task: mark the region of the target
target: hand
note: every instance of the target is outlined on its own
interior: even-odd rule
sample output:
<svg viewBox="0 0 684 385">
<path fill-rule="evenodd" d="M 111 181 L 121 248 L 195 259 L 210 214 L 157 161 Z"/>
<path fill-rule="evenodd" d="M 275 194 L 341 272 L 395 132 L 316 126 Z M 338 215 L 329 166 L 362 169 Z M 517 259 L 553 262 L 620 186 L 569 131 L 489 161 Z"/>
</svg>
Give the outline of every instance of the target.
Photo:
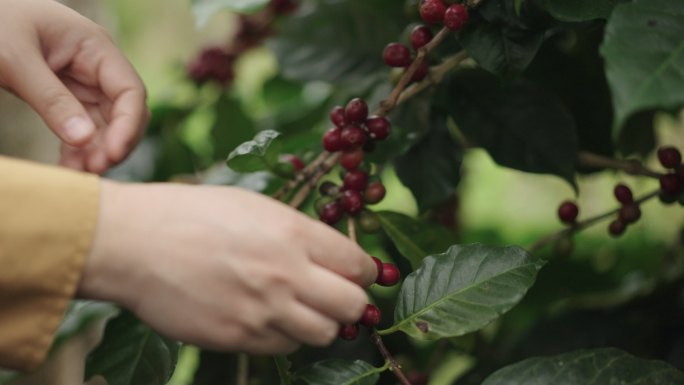
<svg viewBox="0 0 684 385">
<path fill-rule="evenodd" d="M 11 90 L 38 112 L 49 127 L 63 141 L 60 164 L 76 169 L 102 173 L 125 158 L 139 140 L 148 119 L 148 111 L 145 103 L 146 93 L 143 84 L 133 68 L 100 26 L 53 0 L 0 0 L 0 86 Z"/>
<path fill-rule="evenodd" d="M 361 286 L 371 285 L 377 273 L 374 262 L 358 246 L 336 231 L 276 201 L 256 193 L 229 187 L 166 185 L 126 185 L 103 181 L 100 218 L 92 250 L 82 277 L 79 293 L 83 297 L 117 302 L 129 308 L 158 331 L 170 337 L 212 349 L 258 353 L 279 353 L 293 351 L 299 344 L 326 345 L 336 337 L 340 322 L 355 323 L 362 315 L 367 299 Z"/>
</svg>

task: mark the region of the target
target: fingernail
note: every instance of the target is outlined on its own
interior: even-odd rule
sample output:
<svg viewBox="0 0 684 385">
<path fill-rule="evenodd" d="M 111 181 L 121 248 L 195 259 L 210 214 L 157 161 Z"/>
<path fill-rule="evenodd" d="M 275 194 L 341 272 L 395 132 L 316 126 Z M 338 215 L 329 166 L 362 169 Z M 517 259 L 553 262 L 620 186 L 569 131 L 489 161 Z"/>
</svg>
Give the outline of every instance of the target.
<svg viewBox="0 0 684 385">
<path fill-rule="evenodd" d="M 94 129 L 91 122 L 83 117 L 77 116 L 69 119 L 64 125 L 64 133 L 68 140 L 75 142 L 79 142 L 89 137 Z"/>
</svg>

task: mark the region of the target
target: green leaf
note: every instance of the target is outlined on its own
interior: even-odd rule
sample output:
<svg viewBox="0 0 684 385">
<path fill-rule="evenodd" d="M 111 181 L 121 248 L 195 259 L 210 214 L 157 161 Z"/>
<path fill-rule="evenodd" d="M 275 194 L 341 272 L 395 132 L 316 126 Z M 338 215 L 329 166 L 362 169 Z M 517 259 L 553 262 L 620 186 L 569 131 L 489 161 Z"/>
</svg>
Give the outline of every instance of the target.
<svg viewBox="0 0 684 385">
<path fill-rule="evenodd" d="M 460 168 L 462 161 L 462 149 L 453 141 L 446 125 L 446 117 L 440 114 L 433 114 L 432 119 L 432 129 L 423 140 L 403 155 L 395 160 L 395 167 L 397 175 L 403 184 L 411 190 L 420 211 L 422 212 L 449 199 L 455 192 L 460 179 Z"/>
<path fill-rule="evenodd" d="M 163 385 L 167 383 L 173 372 L 177 361 L 180 344 L 160 336 L 149 327 L 141 323 L 131 312 L 124 312 L 107 324 L 102 342 L 87 358 L 86 367 L 86 379 L 99 375 L 103 376 L 109 385 Z"/>
<path fill-rule="evenodd" d="M 614 128 L 614 135 L 618 136 L 621 128 L 629 116 L 638 111 L 654 109 L 680 109 L 684 104 L 684 2 L 665 0 L 636 0 L 636 1 L 618 6 L 613 13 L 606 28 L 605 38 L 601 50 L 605 63 L 607 77 L 611 88 L 615 113 Z"/>
<path fill-rule="evenodd" d="M 684 384 L 684 374 L 664 362 L 639 358 L 614 348 L 605 348 L 593 350 L 582 350 L 551 357 L 532 358 L 504 368 L 496 372 L 486 379 L 482 385 L 588 385 L 597 384 L 642 385 L 677 385 Z"/>
<path fill-rule="evenodd" d="M 192 0 L 192 9 L 196 19 L 196 24 L 198 28 L 204 27 L 213 15 L 218 12 L 224 10 L 228 10 L 241 13 L 253 13 L 263 8 L 271 0 Z"/>
<path fill-rule="evenodd" d="M 386 370 L 386 366 L 381 368 L 376 368 L 366 362 L 359 360 L 352 361 L 340 359 L 328 359 L 330 360 L 320 361 L 307 368 L 302 370 L 297 373 L 297 378 L 305 382 L 310 385 L 374 385 L 378 381 L 380 373 Z"/>
<path fill-rule="evenodd" d="M 409 260 L 413 269 L 417 269 L 425 256 L 443 251 L 452 245 L 456 243 L 456 235 L 439 225 L 423 222 L 400 213 L 386 211 L 376 212 L 378 216 L 385 232 L 393 242 L 401 254 Z"/>
<path fill-rule="evenodd" d="M 461 71 L 446 83 L 449 112 L 467 138 L 487 150 L 494 160 L 500 165 L 526 172 L 556 174 L 575 186 L 574 170 L 578 149 L 578 141 L 573 118 L 559 99 L 530 82 L 519 80 L 503 88 L 493 76 L 478 70 Z"/>
<path fill-rule="evenodd" d="M 280 385 L 292 385 L 292 375 L 290 371 L 292 364 L 286 356 L 274 356 L 274 360 L 277 368 L 280 380 Z"/>
<path fill-rule="evenodd" d="M 332 0 L 304 2 L 302 12 L 287 18 L 279 28 L 278 36 L 269 42 L 277 57 L 285 77 L 300 80 L 321 80 L 336 83 L 346 82 L 353 83 L 365 80 L 374 73 L 388 71 L 382 59 L 382 51 L 387 43 L 396 40 L 406 23 L 402 7 L 397 5 L 395 0 L 350 0 L 346 1 Z"/>
<path fill-rule="evenodd" d="M 70 305 L 60 326 L 55 337 L 51 350 L 53 350 L 94 323 L 95 322 L 107 320 L 117 315 L 120 311 L 118 307 L 110 303 L 87 301 L 73 301 Z"/>
<path fill-rule="evenodd" d="M 0 385 L 8 385 L 12 382 L 20 378 L 20 373 L 11 371 L 1 370 L 0 371 Z"/>
<path fill-rule="evenodd" d="M 224 159 L 237 146 L 253 137 L 255 133 L 255 128 L 253 122 L 247 115 L 240 104 L 238 100 L 224 93 L 217 101 L 214 106 L 216 117 L 213 125 L 211 131 L 212 144 L 214 145 L 214 160 Z"/>
<path fill-rule="evenodd" d="M 416 338 L 433 339 L 458 336 L 481 329 L 517 304 L 533 284 L 537 274 L 545 262 L 532 256 L 518 246 L 496 247 L 478 244 L 451 246 L 445 253 L 426 257 L 421 268 L 411 274 L 404 280 L 395 310 L 394 326 L 379 333 L 386 334 L 400 330 Z"/>
<path fill-rule="evenodd" d="M 233 171 L 245 173 L 267 170 L 277 164 L 277 160 L 282 144 L 279 139 L 280 133 L 273 130 L 266 130 L 258 133 L 253 140 L 245 142 L 240 145 L 230 153 L 227 159 L 227 164 Z"/>
<path fill-rule="evenodd" d="M 555 18 L 562 21 L 573 22 L 579 22 L 597 19 L 608 19 L 612 11 L 619 4 L 629 0 L 541 0 L 541 5 Z"/>
<path fill-rule="evenodd" d="M 617 142 L 618 149 L 623 156 L 637 155 L 644 157 L 651 153 L 656 146 L 655 119 L 655 111 L 651 110 L 646 110 L 634 114 L 626 121 L 620 132 Z"/>
</svg>

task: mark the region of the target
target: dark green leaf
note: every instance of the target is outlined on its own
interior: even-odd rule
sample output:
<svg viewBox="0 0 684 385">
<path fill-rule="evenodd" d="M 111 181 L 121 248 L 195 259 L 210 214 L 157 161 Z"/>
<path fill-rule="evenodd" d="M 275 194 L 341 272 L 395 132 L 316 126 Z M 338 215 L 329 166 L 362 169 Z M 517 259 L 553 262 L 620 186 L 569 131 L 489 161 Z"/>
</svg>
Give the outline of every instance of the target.
<svg viewBox="0 0 684 385">
<path fill-rule="evenodd" d="M 63 343 L 87 328 L 95 322 L 101 322 L 116 316 L 120 310 L 117 306 L 109 303 L 86 301 L 72 301 L 58 330 L 51 348 L 53 350 Z"/>
<path fill-rule="evenodd" d="M 297 373 L 297 378 L 305 382 L 310 385 L 375 385 L 379 378 L 379 373 L 383 372 L 386 368 L 376 368 L 366 362 L 359 360 L 353 361 L 338 359 L 331 359 L 318 362 L 309 367 L 302 370 Z"/>
<path fill-rule="evenodd" d="M 271 0 L 192 0 L 192 6 L 193 12 L 196 18 L 196 23 L 199 28 L 204 27 L 213 15 L 219 11 L 226 10 L 243 13 L 249 13 L 257 11 L 264 7 Z"/>
<path fill-rule="evenodd" d="M 655 109 L 677 109 L 684 105 L 684 2 L 665 0 L 638 0 L 616 7 L 606 28 L 605 39 L 600 51 L 605 59 L 606 73 L 612 92 L 615 111 L 614 132 L 617 137 L 628 116 L 638 111 Z"/>
<path fill-rule="evenodd" d="M 614 348 L 605 348 L 593 350 L 583 350 L 552 357 L 531 358 L 499 370 L 486 379 L 482 385 L 588 385 L 610 384 L 631 385 L 679 385 L 684 383 L 684 374 L 664 362 L 644 359 L 639 358 Z"/>
<path fill-rule="evenodd" d="M 238 100 L 224 93 L 215 103 L 214 108 L 216 115 L 214 123 L 211 130 L 212 143 L 214 147 L 214 160 L 225 159 L 228 154 L 240 144 L 251 139 L 255 133 L 255 128 L 252 120 L 247 116 Z"/>
<path fill-rule="evenodd" d="M 462 160 L 462 150 L 453 140 L 446 126 L 446 118 L 439 113 L 432 116 L 432 129 L 423 140 L 406 153 L 395 160 L 396 173 L 403 184 L 410 189 L 421 212 L 445 201 L 453 195 L 460 180 L 460 168 Z"/>
<path fill-rule="evenodd" d="M 636 155 L 644 157 L 652 152 L 656 145 L 656 137 L 654 120 L 655 118 L 655 111 L 641 111 L 631 116 L 626 122 L 620 132 L 617 142 L 618 149 L 623 156 Z"/>
<path fill-rule="evenodd" d="M 450 247 L 446 253 L 426 257 L 421 268 L 409 275 L 402 285 L 395 311 L 394 325 L 380 334 L 386 334 L 399 330 L 418 338 L 432 339 L 459 336 L 482 328 L 517 304 L 534 283 L 537 273 L 544 264 L 542 260 L 535 258 L 519 247 L 495 247 L 477 244 Z"/>
<path fill-rule="evenodd" d="M 150 328 L 142 323 L 129 312 L 123 312 L 107 324 L 102 342 L 87 358 L 86 367 L 86 379 L 99 375 L 103 376 L 109 385 L 162 385 L 166 384 L 174 371 L 177 360 L 180 344 L 176 343 L 158 335 Z"/>
<path fill-rule="evenodd" d="M 286 356 L 274 356 L 274 358 L 278 372 L 280 380 L 280 385 L 292 385 L 292 375 L 290 372 L 291 367 L 291 363 Z"/>
<path fill-rule="evenodd" d="M 243 143 L 230 153 L 227 160 L 227 164 L 232 170 L 243 173 L 267 170 L 277 163 L 277 158 L 280 153 L 282 144 L 279 138 L 281 133 L 271 130 L 265 130 L 257 134 L 253 140 Z"/>
<path fill-rule="evenodd" d="M 502 87 L 494 77 L 478 70 L 462 71 L 447 83 L 448 90 L 449 112 L 467 138 L 476 144 L 485 148 L 496 162 L 503 166 L 527 172 L 556 174 L 575 186 L 574 172 L 578 146 L 574 120 L 561 101 L 534 84 L 523 81 L 517 81 L 506 87 Z"/>
<path fill-rule="evenodd" d="M 456 243 L 456 235 L 443 227 L 438 225 L 423 222 L 400 213 L 385 211 L 377 212 L 377 213 L 385 233 L 390 237 L 401 254 L 409 260 L 413 269 L 417 269 L 426 255 L 442 252 L 452 245 Z"/>
<path fill-rule="evenodd" d="M 17 372 L 2 370 L 0 370 L 0 385 L 8 385 L 12 382 L 20 378 L 20 374 Z"/>
<path fill-rule="evenodd" d="M 612 11 L 618 4 L 626 2 L 628 0 L 542 0 L 541 5 L 555 18 L 562 21 L 577 22 L 599 19 L 608 19 Z"/>
<path fill-rule="evenodd" d="M 385 45 L 392 41 L 396 40 L 406 23 L 402 13 L 402 7 L 397 5 L 395 0 L 378 0 L 374 1 L 360 0 L 339 1 L 335 0 L 306 1 L 302 6 L 302 11 L 296 15 L 287 18 L 279 28 L 278 36 L 269 43 L 277 56 L 283 73 L 288 78 L 302 80 L 321 80 L 338 83 L 363 81 L 370 75 L 379 71 L 388 71 L 382 60 L 382 51 Z"/>
</svg>

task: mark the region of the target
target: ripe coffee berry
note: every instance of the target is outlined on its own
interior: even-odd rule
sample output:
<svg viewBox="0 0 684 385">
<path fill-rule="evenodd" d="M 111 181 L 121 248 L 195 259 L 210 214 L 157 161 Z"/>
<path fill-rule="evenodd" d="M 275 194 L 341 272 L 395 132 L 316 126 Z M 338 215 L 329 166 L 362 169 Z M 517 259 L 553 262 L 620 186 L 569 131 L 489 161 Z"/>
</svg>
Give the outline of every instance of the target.
<svg viewBox="0 0 684 385">
<path fill-rule="evenodd" d="M 673 204 L 673 203 L 678 201 L 678 196 L 676 195 L 671 195 L 661 192 L 658 197 L 659 197 L 660 202 L 664 204 Z"/>
<path fill-rule="evenodd" d="M 383 268 L 383 263 L 379 258 L 371 256 L 372 260 L 375 262 L 377 271 L 376 280 L 377 281 L 382 274 Z"/>
<path fill-rule="evenodd" d="M 297 4 L 292 0 L 271 0 L 269 6 L 273 9 L 275 13 L 280 14 L 288 14 L 294 12 L 297 8 Z"/>
<path fill-rule="evenodd" d="M 682 187 L 683 187 L 681 178 L 676 174 L 671 173 L 662 176 L 659 178 L 660 186 L 661 191 L 666 194 L 675 196 L 680 194 L 682 191 Z"/>
<path fill-rule="evenodd" d="M 383 263 L 382 273 L 377 277 L 376 283 L 382 286 L 387 286 L 387 287 L 396 285 L 400 279 L 400 273 L 396 265 L 389 263 Z"/>
<path fill-rule="evenodd" d="M 627 226 L 623 221 L 619 219 L 615 219 L 610 223 L 608 228 L 609 232 L 612 236 L 619 236 L 624 233 L 625 230 Z"/>
<path fill-rule="evenodd" d="M 343 179 L 343 185 L 345 189 L 359 191 L 363 191 L 368 183 L 368 174 L 363 171 L 359 170 L 354 170 L 346 173 Z"/>
<path fill-rule="evenodd" d="M 326 132 L 323 136 L 322 141 L 323 146 L 326 151 L 333 152 L 341 151 L 342 147 L 341 134 L 341 129 L 337 128 L 332 128 Z"/>
<path fill-rule="evenodd" d="M 670 146 L 666 146 L 658 149 L 657 154 L 659 160 L 663 167 L 670 168 L 678 168 L 682 161 L 682 157 L 678 149 Z"/>
<path fill-rule="evenodd" d="M 364 123 L 368 115 L 368 107 L 365 101 L 359 98 L 355 98 L 350 101 L 345 108 L 345 115 L 349 124 L 359 124 Z"/>
<path fill-rule="evenodd" d="M 578 216 L 579 210 L 578 206 L 574 202 L 566 201 L 560 205 L 558 209 L 558 213 L 559 219 L 563 222 L 567 224 L 571 224 L 575 223 Z"/>
<path fill-rule="evenodd" d="M 386 190 L 384 186 L 381 182 L 372 182 L 365 188 L 364 196 L 366 203 L 373 204 L 380 202 L 384 197 L 386 193 Z"/>
<path fill-rule="evenodd" d="M 371 211 L 367 210 L 362 210 L 358 218 L 359 227 L 363 232 L 368 233 L 374 233 L 378 232 L 381 228 L 381 223 L 379 219 L 376 214 Z"/>
<path fill-rule="evenodd" d="M 425 23 L 432 24 L 436 24 L 442 22 L 446 11 L 446 7 L 445 3 L 441 0 L 421 0 L 419 8 L 419 12 L 422 19 Z"/>
<path fill-rule="evenodd" d="M 406 66 L 410 64 L 412 60 L 410 51 L 408 47 L 402 44 L 398 43 L 390 43 L 383 49 L 383 59 L 386 65 L 393 67 L 402 67 Z"/>
<path fill-rule="evenodd" d="M 363 161 L 364 157 L 364 152 L 362 148 L 358 148 L 353 150 L 347 151 L 342 154 L 340 160 L 340 165 L 347 170 L 353 170 L 358 168 Z"/>
<path fill-rule="evenodd" d="M 281 161 L 285 161 L 291 163 L 293 166 L 295 171 L 299 172 L 300 171 L 304 169 L 305 165 L 303 161 L 298 156 L 291 154 L 282 154 L 280 158 Z"/>
<path fill-rule="evenodd" d="M 618 215 L 620 220 L 626 224 L 634 223 L 640 219 L 641 215 L 641 211 L 639 205 L 635 203 L 628 203 L 623 206 L 619 211 Z"/>
<path fill-rule="evenodd" d="M 351 190 L 345 190 L 342 195 L 341 200 L 341 204 L 343 209 L 350 215 L 354 216 L 360 213 L 364 206 L 363 197 L 359 191 Z"/>
<path fill-rule="evenodd" d="M 415 27 L 412 31 L 411 36 L 411 42 L 414 49 L 417 50 L 428 44 L 432 40 L 433 34 L 430 28 L 424 25 L 420 25 Z"/>
<path fill-rule="evenodd" d="M 330 119 L 333 124 L 337 127 L 343 128 L 346 124 L 346 120 L 345 111 L 344 107 L 340 106 L 336 106 L 331 110 L 330 115 Z"/>
<path fill-rule="evenodd" d="M 615 197 L 620 203 L 625 204 L 633 202 L 633 196 L 632 192 L 630 188 L 623 184 L 619 184 L 615 186 L 614 191 L 614 195 Z"/>
<path fill-rule="evenodd" d="M 444 25 L 449 29 L 453 31 L 457 31 L 461 30 L 468 20 L 469 16 L 467 8 L 460 4 L 452 4 L 446 9 L 444 16 Z"/>
<path fill-rule="evenodd" d="M 419 65 L 415 72 L 414 73 L 411 79 L 411 81 L 415 82 L 419 82 L 423 80 L 427 75 L 429 71 L 429 66 L 428 64 L 424 59 Z M 405 69 L 408 70 L 408 67 Z"/>
<path fill-rule="evenodd" d="M 329 225 L 335 225 L 342 217 L 344 212 L 342 206 L 337 202 L 335 201 L 324 205 L 322 210 L 319 215 L 320 220 L 325 223 Z"/>
<path fill-rule="evenodd" d="M 369 132 L 370 137 L 377 140 L 382 140 L 386 139 L 389 135 L 391 131 L 391 125 L 389 121 L 384 117 L 374 116 L 370 116 L 366 122 L 366 126 Z"/>
<path fill-rule="evenodd" d="M 210 47 L 203 50 L 188 66 L 187 71 L 190 78 L 198 84 L 202 84 L 208 81 L 213 81 L 222 85 L 226 85 L 234 79 L 233 61 L 237 58 L 233 54 L 226 52 L 223 48 L 217 47 Z"/>
<path fill-rule="evenodd" d="M 367 304 L 364 312 L 361 319 L 359 321 L 360 324 L 370 328 L 377 326 L 380 322 L 382 317 L 380 309 L 376 306 L 372 304 Z"/>
<path fill-rule="evenodd" d="M 343 149 L 353 149 L 362 146 L 366 140 L 368 134 L 362 128 L 355 126 L 347 126 L 341 130 L 340 137 L 340 142 Z"/>
<path fill-rule="evenodd" d="M 338 335 L 341 339 L 349 341 L 355 340 L 358 336 L 359 332 L 359 329 L 358 324 L 348 324 L 346 325 L 342 325 L 339 330 Z"/>
</svg>

